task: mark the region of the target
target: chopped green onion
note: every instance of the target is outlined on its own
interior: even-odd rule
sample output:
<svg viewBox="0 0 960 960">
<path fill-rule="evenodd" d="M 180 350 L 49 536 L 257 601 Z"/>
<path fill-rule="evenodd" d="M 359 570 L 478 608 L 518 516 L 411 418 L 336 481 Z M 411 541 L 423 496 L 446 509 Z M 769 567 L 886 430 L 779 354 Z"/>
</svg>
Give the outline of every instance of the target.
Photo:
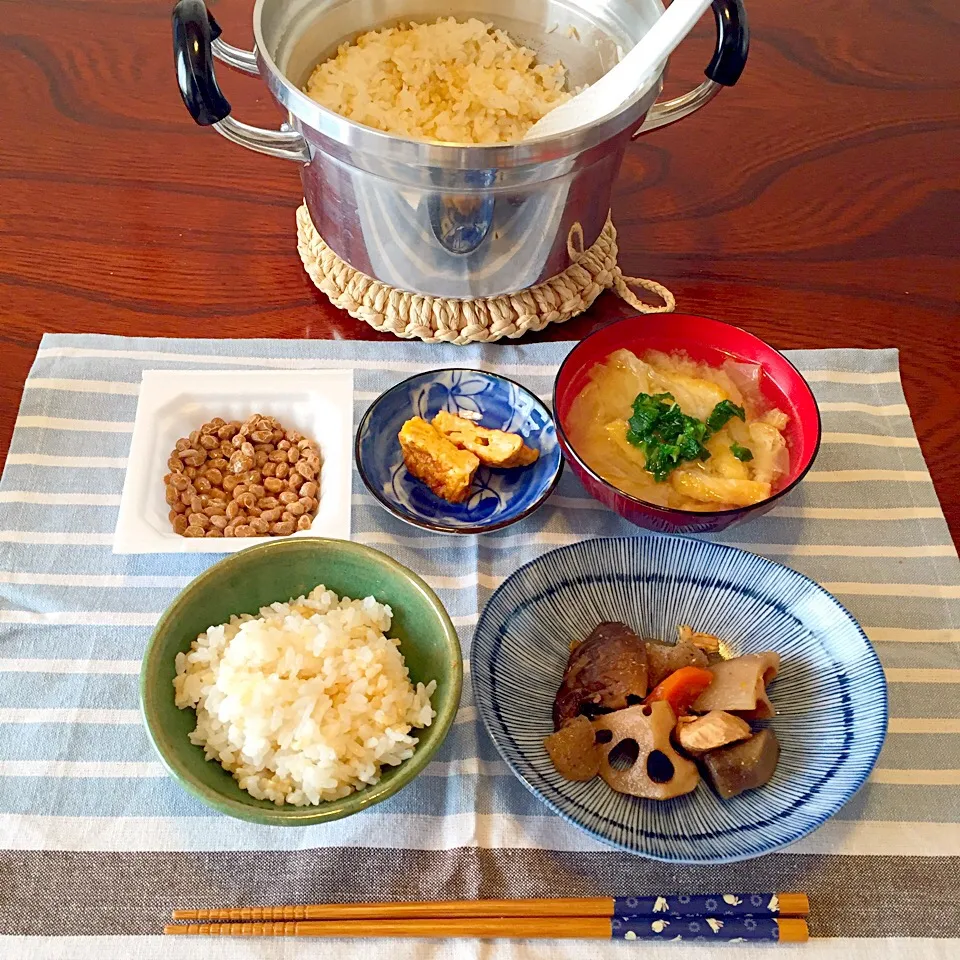
<svg viewBox="0 0 960 960">
<path fill-rule="evenodd" d="M 745 413 L 744 408 L 733 403 L 729 400 L 723 400 L 717 404 L 707 419 L 706 423 L 711 433 L 716 433 L 734 416 L 738 418 L 742 421 L 745 421 Z"/>
<path fill-rule="evenodd" d="M 709 459 L 710 454 L 705 445 L 711 436 L 723 427 L 732 416 L 745 421 L 745 410 L 728 400 L 717 403 L 706 422 L 684 414 L 673 396 L 667 392 L 654 395 L 642 393 L 635 398 L 626 436 L 627 441 L 645 452 L 645 469 L 652 474 L 657 482 L 663 482 L 673 470 L 683 462 Z M 735 450 L 733 454 L 742 460 L 752 459 L 752 451 L 735 444 L 745 455 L 740 457 Z"/>
</svg>

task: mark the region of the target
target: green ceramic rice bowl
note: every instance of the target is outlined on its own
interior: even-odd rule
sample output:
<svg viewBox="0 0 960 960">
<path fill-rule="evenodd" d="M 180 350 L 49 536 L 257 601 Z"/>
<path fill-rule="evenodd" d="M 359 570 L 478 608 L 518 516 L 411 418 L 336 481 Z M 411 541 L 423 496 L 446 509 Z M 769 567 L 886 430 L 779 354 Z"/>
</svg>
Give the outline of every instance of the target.
<svg viewBox="0 0 960 960">
<path fill-rule="evenodd" d="M 141 710 L 150 739 L 169 772 L 192 794 L 221 813 L 265 825 L 305 826 L 338 819 L 365 809 L 399 791 L 422 771 L 448 732 L 458 708 L 462 685 L 462 654 L 455 629 L 438 598 L 419 576 L 383 553 L 352 542 L 314 538 L 269 541 L 226 557 L 195 578 L 176 598 L 159 621 L 147 645 L 141 671 Z M 413 684 L 437 681 L 431 700 L 437 715 L 429 727 L 411 732 L 419 741 L 412 757 L 393 767 L 383 767 L 380 781 L 341 799 L 308 806 L 279 805 L 252 797 L 216 760 L 206 761 L 203 748 L 187 739 L 196 725 L 196 712 L 176 707 L 174 696 L 175 659 L 178 652 L 187 651 L 199 634 L 239 613 L 257 614 L 261 607 L 309 593 L 320 583 L 339 595 L 357 599 L 369 596 L 392 607 L 393 619 L 388 635 L 397 638 Z"/>
</svg>

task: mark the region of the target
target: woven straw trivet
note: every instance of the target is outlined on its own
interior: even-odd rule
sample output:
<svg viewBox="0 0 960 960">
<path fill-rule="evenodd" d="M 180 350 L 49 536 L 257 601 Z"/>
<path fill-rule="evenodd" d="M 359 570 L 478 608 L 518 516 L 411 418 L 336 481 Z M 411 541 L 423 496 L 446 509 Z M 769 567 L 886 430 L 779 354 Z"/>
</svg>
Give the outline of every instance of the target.
<svg viewBox="0 0 960 960">
<path fill-rule="evenodd" d="M 388 286 L 354 269 L 331 250 L 317 231 L 304 204 L 298 210 L 298 248 L 304 267 L 315 285 L 337 306 L 376 329 L 407 339 L 418 338 L 427 342 L 447 342 L 461 345 L 473 342 L 492 342 L 505 337 L 514 338 L 572 318 L 586 311 L 601 292 L 610 288 L 640 313 L 671 313 L 676 305 L 673 293 L 655 281 L 624 276 L 617 263 L 616 230 L 609 215 L 597 242 L 584 252 L 581 224 L 575 223 L 568 238 L 568 250 L 573 264 L 560 274 L 522 292 L 488 298 L 454 299 L 415 294 Z M 663 305 L 649 305 L 638 298 L 630 286 L 641 288 L 662 299 Z"/>
</svg>

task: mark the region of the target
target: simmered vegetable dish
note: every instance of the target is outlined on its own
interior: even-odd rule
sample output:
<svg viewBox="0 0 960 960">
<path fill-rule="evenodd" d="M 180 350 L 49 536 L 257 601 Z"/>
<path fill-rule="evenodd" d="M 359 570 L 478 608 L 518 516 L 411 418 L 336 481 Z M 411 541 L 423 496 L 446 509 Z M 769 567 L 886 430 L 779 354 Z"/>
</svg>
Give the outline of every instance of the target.
<svg viewBox="0 0 960 960">
<path fill-rule="evenodd" d="M 674 645 L 641 638 L 624 623 L 604 621 L 584 641 L 574 644 L 554 706 L 554 733 L 545 739 L 545 746 L 558 773 L 568 780 L 587 781 L 598 775 L 616 791 L 662 801 L 693 791 L 702 774 L 724 800 L 766 784 L 774 774 L 781 750 L 775 734 L 769 727 L 754 731 L 750 723 L 775 717 L 775 710 L 767 694 L 767 686 L 776 676 L 781 662 L 773 651 L 722 660 L 718 638 L 681 626 Z"/>
</svg>

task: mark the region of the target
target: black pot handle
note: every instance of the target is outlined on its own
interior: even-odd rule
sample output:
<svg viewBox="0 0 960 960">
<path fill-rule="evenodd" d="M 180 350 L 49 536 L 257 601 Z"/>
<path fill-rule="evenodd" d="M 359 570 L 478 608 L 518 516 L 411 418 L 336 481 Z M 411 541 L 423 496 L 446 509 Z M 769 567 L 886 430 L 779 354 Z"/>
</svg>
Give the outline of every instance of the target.
<svg viewBox="0 0 960 960">
<path fill-rule="evenodd" d="M 749 30 L 745 8 L 742 0 L 713 0 L 712 7 L 716 23 L 717 35 L 717 43 L 714 55 L 705 71 L 706 78 L 724 86 L 732 86 L 736 84 L 745 68 L 749 47 Z"/>
<path fill-rule="evenodd" d="M 722 89 L 736 84 L 745 68 L 749 46 L 749 30 L 743 0 L 713 0 L 712 4 L 717 30 L 717 41 L 714 54 L 705 71 L 706 78 L 697 87 L 685 94 L 667 101 L 654 103 L 641 126 L 633 135 L 632 139 L 684 118 L 704 106 Z"/>
<path fill-rule="evenodd" d="M 223 121 L 231 113 L 231 106 L 220 89 L 215 77 L 212 41 L 220 36 L 221 30 L 213 15 L 209 13 L 203 0 L 178 0 L 172 12 L 173 45 L 176 73 L 181 96 L 186 107 L 197 124 L 207 126 Z"/>
<path fill-rule="evenodd" d="M 306 141 L 298 131 L 286 125 L 278 131 L 247 125 L 231 117 L 231 106 L 220 89 L 214 74 L 214 54 L 213 41 L 220 37 L 221 29 L 202 0 L 178 0 L 172 13 L 174 59 L 180 93 L 184 103 L 196 123 L 203 126 L 213 126 L 222 136 L 251 150 L 271 156 L 311 163 L 311 151 Z M 217 44 L 218 54 L 233 65 L 249 73 L 255 66 L 253 55 L 221 43 Z"/>
</svg>

